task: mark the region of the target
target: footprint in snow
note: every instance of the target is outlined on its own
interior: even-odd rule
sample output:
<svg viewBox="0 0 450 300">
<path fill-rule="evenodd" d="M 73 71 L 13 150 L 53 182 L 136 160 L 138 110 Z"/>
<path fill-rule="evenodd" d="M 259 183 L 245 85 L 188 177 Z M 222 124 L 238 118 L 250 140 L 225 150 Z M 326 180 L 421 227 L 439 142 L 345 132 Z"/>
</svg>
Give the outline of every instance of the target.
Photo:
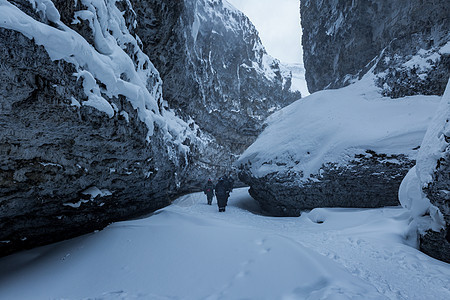
<svg viewBox="0 0 450 300">
<path fill-rule="evenodd" d="M 262 254 L 266 254 L 270 252 L 271 250 L 271 248 L 265 248 L 261 250 L 260 253 Z"/>
<path fill-rule="evenodd" d="M 266 239 L 259 239 L 255 241 L 255 244 L 259 246 L 265 245 L 264 244 L 266 241 Z"/>
</svg>

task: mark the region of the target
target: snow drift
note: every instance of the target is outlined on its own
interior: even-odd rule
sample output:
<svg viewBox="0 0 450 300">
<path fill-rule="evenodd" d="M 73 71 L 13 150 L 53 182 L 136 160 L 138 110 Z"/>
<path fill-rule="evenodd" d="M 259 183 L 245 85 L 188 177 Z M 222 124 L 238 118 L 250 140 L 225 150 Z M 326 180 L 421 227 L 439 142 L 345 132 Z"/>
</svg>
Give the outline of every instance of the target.
<svg viewBox="0 0 450 300">
<path fill-rule="evenodd" d="M 404 244 L 408 227 L 408 216 L 402 207 L 363 210 L 359 209 L 316 209 L 297 218 L 271 218 L 252 213 L 260 213 L 257 203 L 249 197 L 246 189 L 232 191 L 227 213 L 219 214 L 216 206 L 206 205 L 206 196 L 201 193 L 187 195 L 178 199 L 170 206 L 144 219 L 112 224 L 104 230 L 68 241 L 31 250 L 0 259 L 0 294 L 6 299 L 106 299 L 255 299 L 281 299 L 285 300 L 304 299 L 446 299 L 450 297 L 449 285 L 450 271 L 449 265 L 435 260 Z"/>
</svg>

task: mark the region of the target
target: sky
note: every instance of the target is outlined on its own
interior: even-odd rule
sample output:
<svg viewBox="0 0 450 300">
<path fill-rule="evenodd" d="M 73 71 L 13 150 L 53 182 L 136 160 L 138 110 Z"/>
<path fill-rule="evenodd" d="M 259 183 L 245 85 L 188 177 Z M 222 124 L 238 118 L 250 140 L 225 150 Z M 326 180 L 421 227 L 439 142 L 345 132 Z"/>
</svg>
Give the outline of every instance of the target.
<svg viewBox="0 0 450 300">
<path fill-rule="evenodd" d="M 302 63 L 301 34 L 299 0 L 227 0 L 235 7 L 245 13 L 256 27 L 260 34 L 260 37 L 266 49 L 269 54 L 285 63 Z"/>
</svg>

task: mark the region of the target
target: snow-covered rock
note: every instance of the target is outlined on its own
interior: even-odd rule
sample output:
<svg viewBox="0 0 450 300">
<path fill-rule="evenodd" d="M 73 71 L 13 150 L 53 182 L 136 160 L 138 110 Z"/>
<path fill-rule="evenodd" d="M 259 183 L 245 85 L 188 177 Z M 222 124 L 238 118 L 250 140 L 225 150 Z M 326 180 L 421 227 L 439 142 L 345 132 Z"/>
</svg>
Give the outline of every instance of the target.
<svg viewBox="0 0 450 300">
<path fill-rule="evenodd" d="M 355 84 L 340 89 L 320 91 L 298 101 L 270 116 L 267 122 L 268 126 L 253 145 L 249 147 L 239 159 L 238 164 L 241 168 L 240 178 L 251 186 L 250 193 L 259 201 L 266 212 L 277 215 L 299 215 L 301 210 L 319 207 L 376 207 L 390 205 L 398 205 L 397 192 L 401 181 L 415 161 L 417 152 L 427 128 L 440 100 L 439 96 L 413 96 L 394 100 L 380 95 L 380 91 L 375 85 L 373 75 L 369 74 Z"/>
<path fill-rule="evenodd" d="M 301 20 L 303 33 L 302 40 L 307 83 L 311 93 L 326 88 L 338 88 L 349 84 L 363 75 L 376 63 L 375 73 L 378 77 L 378 85 L 383 88 L 384 95 L 395 98 L 418 94 L 435 95 L 442 95 L 449 77 L 450 55 L 445 50 L 450 40 L 450 19 L 448 15 L 450 4 L 449 0 L 425 1 L 420 0 L 404 1 L 378 0 L 357 1 L 315 0 L 301 0 Z"/>
<path fill-rule="evenodd" d="M 443 95 L 450 75 L 450 19 L 447 14 L 450 9 L 450 2 L 446 0 L 428 1 L 415 0 L 409 1 L 370 0 L 366 1 L 344 1 L 327 0 L 321 1 L 301 0 L 302 40 L 307 83 L 311 92 L 331 88 L 339 88 L 353 83 L 369 73 L 374 74 L 374 80 L 383 96 L 397 99 L 404 103 L 404 96 L 421 95 Z M 449 261 L 448 234 L 446 227 L 448 223 L 448 187 L 449 181 L 447 148 L 448 143 L 443 125 L 450 114 L 447 108 L 441 105 L 440 112 L 440 121 L 433 121 L 427 136 L 421 145 L 417 165 L 405 178 L 399 192 L 400 202 L 409 209 L 414 219 L 411 228 L 425 235 L 421 239 L 421 247 L 425 252 L 444 260 Z M 407 165 L 403 165 L 399 174 L 406 174 Z M 395 189 L 388 188 L 390 195 L 394 195 Z M 399 119 L 404 117 L 404 112 L 400 112 Z M 413 126 L 424 123 L 418 120 Z"/>
<path fill-rule="evenodd" d="M 399 194 L 399 198 L 403 206 L 409 209 L 414 220 L 412 227 L 416 228 L 422 236 L 420 240 L 420 246 L 423 251 L 434 257 L 450 263 L 450 235 L 449 231 L 450 217 L 450 129 L 449 121 L 450 117 L 450 80 L 443 96 L 436 114 L 431 122 L 421 146 L 417 160 L 417 164 L 408 174 L 403 181 Z"/>
</svg>

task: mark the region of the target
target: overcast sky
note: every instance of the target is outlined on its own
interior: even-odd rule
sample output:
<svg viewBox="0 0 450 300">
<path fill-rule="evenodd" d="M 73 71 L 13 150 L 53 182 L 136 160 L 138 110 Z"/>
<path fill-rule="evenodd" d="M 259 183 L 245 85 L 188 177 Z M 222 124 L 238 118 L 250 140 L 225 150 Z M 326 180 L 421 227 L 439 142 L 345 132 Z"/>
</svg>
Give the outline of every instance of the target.
<svg viewBox="0 0 450 300">
<path fill-rule="evenodd" d="M 302 53 L 301 46 L 301 38 L 300 15 L 299 8 L 300 4 L 299 0 L 226 0 L 247 15 L 260 33 L 260 37 L 268 53 L 274 57 L 279 59 L 283 62 L 290 63 L 297 63 L 301 62 Z"/>
</svg>

